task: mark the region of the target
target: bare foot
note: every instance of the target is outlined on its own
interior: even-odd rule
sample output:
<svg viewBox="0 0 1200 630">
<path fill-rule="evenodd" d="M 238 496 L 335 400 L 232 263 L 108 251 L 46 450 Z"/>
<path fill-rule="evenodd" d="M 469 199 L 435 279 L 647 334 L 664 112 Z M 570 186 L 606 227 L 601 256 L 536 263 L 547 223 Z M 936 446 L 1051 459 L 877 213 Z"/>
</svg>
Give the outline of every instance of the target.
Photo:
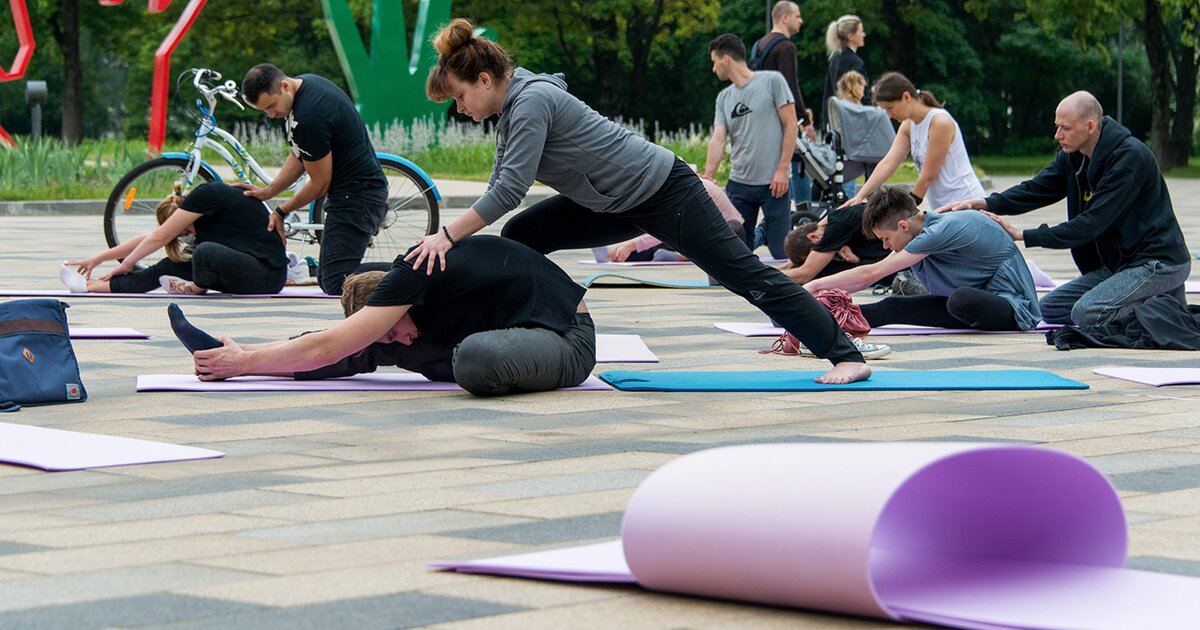
<svg viewBox="0 0 1200 630">
<path fill-rule="evenodd" d="M 866 380 L 871 376 L 871 369 L 864 363 L 860 363 L 845 361 L 835 365 L 833 369 L 814 380 L 818 383 L 827 384 L 844 384 Z"/>
</svg>

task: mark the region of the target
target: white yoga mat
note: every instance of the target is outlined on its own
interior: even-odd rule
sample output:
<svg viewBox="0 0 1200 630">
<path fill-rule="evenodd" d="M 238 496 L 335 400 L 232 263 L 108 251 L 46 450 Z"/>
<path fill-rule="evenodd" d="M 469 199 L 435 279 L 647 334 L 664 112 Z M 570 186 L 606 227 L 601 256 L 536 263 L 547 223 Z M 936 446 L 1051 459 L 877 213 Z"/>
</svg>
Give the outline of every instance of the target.
<svg viewBox="0 0 1200 630">
<path fill-rule="evenodd" d="M 70 330 L 70 339 L 149 339 L 151 335 L 143 333 L 131 328 L 109 327 L 110 328 L 100 327 L 96 328 L 72 327 Z"/>
<path fill-rule="evenodd" d="M 601 363 L 634 362 L 643 362 L 656 363 L 660 360 L 648 347 L 639 335 L 607 334 L 596 334 L 596 362 Z"/>
<path fill-rule="evenodd" d="M 1042 333 L 1060 328 L 1060 325 L 1041 322 L 1031 331 L 990 331 L 966 328 L 962 329 L 950 329 L 922 326 L 893 324 L 874 328 L 870 331 L 869 336 L 874 337 L 930 335 L 943 334 L 1007 334 Z M 747 337 L 777 337 L 783 334 L 784 330 L 769 323 L 751 322 L 719 322 L 712 324 L 718 329 Z"/>
<path fill-rule="evenodd" d="M 127 465 L 204 459 L 222 457 L 224 453 L 214 450 L 135 439 L 5 423 L 0 423 L 0 461 L 34 467 L 50 471 L 62 471 Z"/>
<path fill-rule="evenodd" d="M 464 391 L 456 383 L 431 381 L 418 374 L 408 373 L 376 373 L 356 375 L 352 377 L 316 380 L 296 380 L 287 378 L 260 376 L 244 376 L 221 381 L 202 381 L 192 374 L 164 374 L 138 375 L 136 391 L 141 392 L 164 391 L 216 392 L 295 391 Z M 613 388 L 595 376 L 590 377 L 577 387 L 563 389 L 558 391 L 591 391 L 612 390 Z"/>
<path fill-rule="evenodd" d="M 1127 546 L 1126 524 L 1118 495 L 1106 478 L 1083 459 L 1058 451 L 1030 446 L 948 443 L 877 443 L 869 444 L 791 444 L 724 447 L 692 454 L 668 463 L 645 480 L 631 498 L 622 521 L 620 542 L 479 561 L 436 563 L 435 568 L 548 579 L 636 582 L 647 589 L 904 621 L 915 621 L 971 629 L 1030 628 L 1064 630 L 1123 630 L 1131 628 L 1195 628 L 1200 615 L 1200 579 L 1123 569 Z"/>
<path fill-rule="evenodd" d="M 1092 370 L 1095 374 L 1157 387 L 1175 385 L 1183 385 L 1200 384 L 1200 368 L 1162 368 L 1140 367 L 1105 367 Z"/>
<path fill-rule="evenodd" d="M 38 290 L 0 289 L 0 297 L 42 297 L 75 298 L 166 298 L 174 300 L 181 299 L 241 299 L 264 298 L 308 298 L 339 299 L 340 296 L 326 294 L 317 286 L 286 286 L 277 294 L 230 294 L 211 291 L 203 295 L 181 294 L 173 294 L 158 290 L 145 293 L 74 293 L 64 290 Z"/>
</svg>

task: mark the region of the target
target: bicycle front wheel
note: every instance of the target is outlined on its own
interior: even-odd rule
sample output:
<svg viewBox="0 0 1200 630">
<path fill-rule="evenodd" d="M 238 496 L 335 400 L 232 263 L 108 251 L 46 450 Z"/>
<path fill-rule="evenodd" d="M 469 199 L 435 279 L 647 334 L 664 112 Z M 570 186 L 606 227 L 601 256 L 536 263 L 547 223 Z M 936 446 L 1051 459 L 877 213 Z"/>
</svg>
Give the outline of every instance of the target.
<svg viewBox="0 0 1200 630">
<path fill-rule="evenodd" d="M 439 209 L 437 199 L 431 187 L 414 171 L 406 165 L 387 159 L 380 159 L 380 163 L 388 182 L 388 210 L 364 257 L 363 262 L 391 262 L 404 252 L 423 236 L 432 234 L 439 228 Z"/>
<path fill-rule="evenodd" d="M 148 233 L 158 227 L 155 212 L 158 204 L 173 192 L 176 183 L 183 184 L 183 194 L 188 194 L 186 169 L 189 161 L 179 158 L 157 158 L 136 166 L 119 181 L 107 201 L 104 214 L 104 233 L 109 247 L 113 247 L 135 236 Z M 201 167 L 198 174 L 205 182 L 214 180 L 216 176 Z"/>
</svg>

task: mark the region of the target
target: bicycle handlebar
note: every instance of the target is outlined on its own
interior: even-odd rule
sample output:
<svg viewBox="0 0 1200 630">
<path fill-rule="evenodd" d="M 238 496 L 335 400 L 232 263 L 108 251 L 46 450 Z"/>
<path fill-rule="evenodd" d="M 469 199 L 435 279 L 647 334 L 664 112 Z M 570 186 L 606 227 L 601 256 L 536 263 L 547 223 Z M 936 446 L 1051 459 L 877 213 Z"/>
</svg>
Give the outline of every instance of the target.
<svg viewBox="0 0 1200 630">
<path fill-rule="evenodd" d="M 211 98 L 218 95 L 244 110 L 244 106 L 237 97 L 237 83 L 231 79 L 218 86 L 212 86 L 206 81 L 210 80 L 216 82 L 222 80 L 222 76 L 218 71 L 202 68 L 193 68 L 193 85 L 203 96 Z"/>
</svg>

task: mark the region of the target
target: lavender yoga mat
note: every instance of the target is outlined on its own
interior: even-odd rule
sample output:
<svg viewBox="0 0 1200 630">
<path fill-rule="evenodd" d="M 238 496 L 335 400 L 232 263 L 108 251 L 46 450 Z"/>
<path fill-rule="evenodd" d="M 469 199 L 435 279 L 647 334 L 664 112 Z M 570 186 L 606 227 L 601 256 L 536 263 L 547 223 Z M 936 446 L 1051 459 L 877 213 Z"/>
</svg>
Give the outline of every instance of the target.
<svg viewBox="0 0 1200 630">
<path fill-rule="evenodd" d="M 1123 569 L 1127 548 L 1126 523 L 1117 492 L 1102 474 L 1082 459 L 1054 450 L 1028 446 L 949 443 L 878 443 L 870 444 L 789 444 L 724 447 L 683 456 L 654 472 L 637 489 L 625 510 L 619 542 L 475 561 L 435 563 L 440 569 L 568 581 L 636 582 L 647 589 L 970 629 L 1029 628 L 1064 630 L 1122 630 L 1130 628 L 1194 628 L 1200 615 L 1200 579 Z"/>
<path fill-rule="evenodd" d="M 131 328 L 118 328 L 120 327 L 106 328 L 102 327 L 96 328 L 89 328 L 75 327 L 70 329 L 70 339 L 149 339 L 150 335 L 143 333 Z"/>
<path fill-rule="evenodd" d="M 927 335 L 944 334 L 1007 334 L 1040 333 L 1061 328 L 1060 325 L 1041 322 L 1032 331 L 988 331 L 976 329 L 950 329 L 931 327 L 893 324 L 871 329 L 869 335 L 874 337 Z M 715 328 L 743 336 L 750 337 L 776 337 L 783 334 L 784 330 L 769 323 L 747 322 L 718 322 L 713 324 Z"/>
<path fill-rule="evenodd" d="M 1200 368 L 1163 368 L 1141 367 L 1106 367 L 1093 370 L 1095 374 L 1157 387 L 1175 385 L 1183 385 L 1200 384 Z"/>
<path fill-rule="evenodd" d="M 213 292 L 201 295 L 181 294 L 173 294 L 157 290 L 146 293 L 74 293 L 64 290 L 29 290 L 7 289 L 0 290 L 0 297 L 46 297 L 69 298 L 168 298 L 173 300 L 180 299 L 239 299 L 262 298 L 308 298 L 339 299 L 340 296 L 326 294 L 317 286 L 287 286 L 279 294 L 232 294 Z"/>
<path fill-rule="evenodd" d="M 317 380 L 295 380 L 287 378 L 260 376 L 243 376 L 221 381 L 201 381 L 191 374 L 166 374 L 138 375 L 137 392 L 161 391 L 228 392 L 277 391 L 465 391 L 455 383 L 430 381 L 419 374 L 405 373 L 376 373 L 358 375 L 353 377 Z M 614 389 L 594 376 L 590 376 L 581 385 L 558 391 L 604 391 Z"/>
<path fill-rule="evenodd" d="M 61 471 L 127 465 L 203 459 L 222 457 L 224 453 L 208 449 L 113 436 L 76 432 L 16 424 L 0 423 L 0 461 L 34 467 L 50 471 Z"/>
</svg>

